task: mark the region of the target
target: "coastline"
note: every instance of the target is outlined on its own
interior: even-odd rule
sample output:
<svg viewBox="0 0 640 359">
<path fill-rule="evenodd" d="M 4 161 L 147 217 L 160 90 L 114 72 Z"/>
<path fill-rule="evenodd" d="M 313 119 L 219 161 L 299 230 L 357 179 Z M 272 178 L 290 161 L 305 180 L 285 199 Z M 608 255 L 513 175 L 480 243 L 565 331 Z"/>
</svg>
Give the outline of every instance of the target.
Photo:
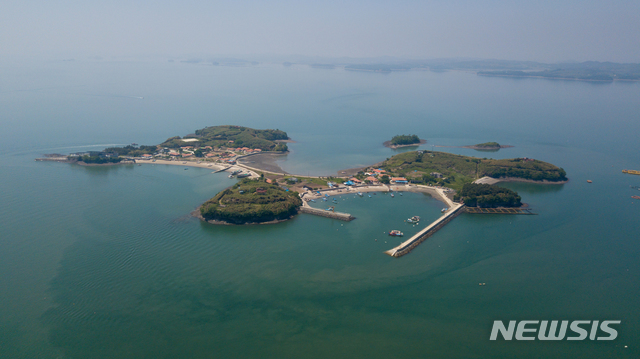
<svg viewBox="0 0 640 359">
<path fill-rule="evenodd" d="M 301 198 L 305 201 L 305 198 L 314 199 L 322 198 L 326 193 L 330 196 L 353 194 L 355 195 L 359 192 L 363 193 L 376 192 L 403 192 L 426 193 L 430 195 L 437 200 L 446 204 L 451 207 L 454 203 L 447 195 L 447 193 L 454 193 L 452 189 L 441 187 L 410 184 L 404 185 L 370 185 L 347 187 L 342 187 L 335 189 L 321 190 L 319 195 L 316 190 L 315 192 L 308 191 L 301 194 Z"/>
<path fill-rule="evenodd" d="M 417 147 L 421 145 L 423 145 L 427 143 L 427 140 L 422 139 L 421 138 L 419 143 L 418 143 L 402 145 L 391 145 L 391 141 L 387 141 L 383 142 L 383 146 L 393 149 L 395 149 L 405 147 Z"/>
<path fill-rule="evenodd" d="M 275 224 L 287 221 L 293 219 L 295 215 L 285 219 L 275 220 L 263 222 L 250 222 L 238 224 L 219 220 L 207 220 L 201 215 L 200 210 L 200 206 L 189 214 L 203 222 L 209 223 L 215 225 L 239 226 L 250 225 L 256 225 Z M 300 212 L 296 213 L 297 214 Z"/>
</svg>

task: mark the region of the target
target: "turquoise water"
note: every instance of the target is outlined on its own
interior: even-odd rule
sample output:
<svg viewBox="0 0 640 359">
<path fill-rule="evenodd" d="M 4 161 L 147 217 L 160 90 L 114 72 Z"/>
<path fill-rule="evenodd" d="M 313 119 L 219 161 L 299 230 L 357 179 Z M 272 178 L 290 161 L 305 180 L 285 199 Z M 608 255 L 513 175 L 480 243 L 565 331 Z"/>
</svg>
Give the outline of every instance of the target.
<svg viewBox="0 0 640 359">
<path fill-rule="evenodd" d="M 416 72 L 376 74 L 266 65 L 247 68 L 210 67 L 162 63 L 81 63 L 5 64 L 0 111 L 4 129 L 0 141 L 0 358 L 204 358 L 219 357 L 374 358 L 383 357 L 476 358 L 493 357 L 628 358 L 638 357 L 640 311 L 636 303 L 640 293 L 637 225 L 640 203 L 630 198 L 640 177 L 621 174 L 623 168 L 640 169 L 637 141 L 640 85 L 633 83 L 610 84 L 478 77 L 472 74 Z M 357 219 L 348 223 L 306 215 L 272 226 L 213 226 L 190 218 L 189 212 L 234 181 L 204 169 L 154 165 L 89 168 L 32 161 L 44 152 L 72 152 L 95 145 L 159 142 L 171 136 L 218 124 L 239 124 L 261 128 L 281 128 L 297 141 L 281 167 L 298 174 L 325 174 L 382 160 L 396 153 L 380 144 L 396 133 L 417 133 L 432 145 L 465 145 L 493 140 L 516 147 L 492 153 L 443 146 L 442 151 L 493 158 L 532 157 L 558 164 L 566 170 L 571 182 L 558 186 L 509 184 L 539 216 L 460 216 L 408 255 L 397 260 L 382 253 L 401 242 L 382 233 L 398 228 L 409 235 L 420 229 L 402 221 L 417 214 L 426 222 L 439 216 L 443 204 L 426 195 L 409 193 L 394 198 L 384 195 L 339 198 L 336 210 L 352 213 Z M 623 320 L 614 342 L 493 342 L 488 340 L 493 320 L 559 319 Z"/>
</svg>

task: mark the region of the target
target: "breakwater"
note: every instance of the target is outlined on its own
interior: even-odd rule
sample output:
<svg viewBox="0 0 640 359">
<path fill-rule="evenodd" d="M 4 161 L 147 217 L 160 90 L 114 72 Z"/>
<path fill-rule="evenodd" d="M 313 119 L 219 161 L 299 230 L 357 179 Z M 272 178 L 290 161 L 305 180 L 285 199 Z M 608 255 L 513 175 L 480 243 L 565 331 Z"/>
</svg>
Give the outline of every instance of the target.
<svg viewBox="0 0 640 359">
<path fill-rule="evenodd" d="M 351 215 L 352 214 L 331 211 L 314 208 L 310 206 L 305 202 L 303 200 L 303 204 L 300 208 L 300 212 L 303 213 L 311 214 L 339 220 L 346 221 L 350 221 L 356 218 Z"/>
<path fill-rule="evenodd" d="M 426 239 L 432 235 L 458 215 L 463 212 L 464 205 L 455 203 L 445 213 L 435 221 L 412 237 L 398 246 L 384 252 L 393 257 L 400 257 L 408 253 Z"/>
</svg>

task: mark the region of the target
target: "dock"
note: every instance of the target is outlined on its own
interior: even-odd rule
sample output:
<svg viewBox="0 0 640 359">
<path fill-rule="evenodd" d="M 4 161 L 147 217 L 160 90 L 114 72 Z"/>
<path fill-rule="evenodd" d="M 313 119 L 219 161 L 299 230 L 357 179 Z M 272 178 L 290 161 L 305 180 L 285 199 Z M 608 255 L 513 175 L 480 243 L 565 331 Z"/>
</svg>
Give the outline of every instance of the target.
<svg viewBox="0 0 640 359">
<path fill-rule="evenodd" d="M 314 208 L 307 203 L 303 199 L 303 204 L 300 208 L 300 213 L 306 213 L 329 218 L 334 219 L 345 221 L 350 221 L 356 218 L 350 214 L 346 213 L 331 211 Z"/>
<path fill-rule="evenodd" d="M 453 219 L 461 213 L 463 212 L 464 205 L 458 203 L 454 203 L 442 216 L 425 228 L 398 246 L 387 251 L 385 253 L 393 257 L 400 257 L 408 253 L 422 242 L 428 238 Z"/>
<path fill-rule="evenodd" d="M 638 170 L 622 170 L 622 173 L 637 175 L 640 175 L 640 171 Z"/>
<path fill-rule="evenodd" d="M 230 166 L 223 168 L 212 173 L 217 173 L 225 171 L 233 167 L 234 166 Z"/>
<path fill-rule="evenodd" d="M 502 207 L 496 208 L 489 208 L 469 207 L 465 207 L 465 213 L 474 214 L 500 214 L 523 215 L 537 215 L 537 213 L 533 213 L 531 209 L 527 208 L 506 208 Z"/>
</svg>

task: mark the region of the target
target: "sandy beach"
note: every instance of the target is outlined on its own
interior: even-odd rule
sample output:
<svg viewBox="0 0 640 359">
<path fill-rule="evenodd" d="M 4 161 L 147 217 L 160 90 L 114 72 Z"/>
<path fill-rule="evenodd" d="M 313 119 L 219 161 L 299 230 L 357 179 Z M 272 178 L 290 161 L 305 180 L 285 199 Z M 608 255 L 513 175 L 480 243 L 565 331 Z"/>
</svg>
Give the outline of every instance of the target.
<svg viewBox="0 0 640 359">
<path fill-rule="evenodd" d="M 254 154 L 256 155 L 245 156 L 238 159 L 239 164 L 251 169 L 256 169 L 261 171 L 268 172 L 276 174 L 284 175 L 289 174 L 281 168 L 275 162 L 287 154 L 267 153 Z"/>
<path fill-rule="evenodd" d="M 225 166 L 219 163 L 202 162 L 198 163 L 193 161 L 178 161 L 158 160 L 160 159 L 154 161 L 150 160 L 137 160 L 135 164 L 147 164 L 170 165 L 174 165 L 186 167 L 194 167 L 210 169 L 215 172 L 215 171 L 219 171 L 224 169 L 228 172 L 232 172 L 238 170 L 245 172 L 248 170 L 238 165 Z M 253 171 L 249 171 L 251 178 L 256 178 L 260 176 Z"/>
<path fill-rule="evenodd" d="M 481 184 L 488 184 L 492 185 L 501 182 L 521 182 L 525 183 L 546 184 L 564 184 L 568 182 L 568 180 L 564 181 L 549 181 L 545 180 L 541 181 L 518 178 L 511 177 L 495 178 L 486 176 L 481 178 L 474 181 L 472 183 Z"/>
</svg>

